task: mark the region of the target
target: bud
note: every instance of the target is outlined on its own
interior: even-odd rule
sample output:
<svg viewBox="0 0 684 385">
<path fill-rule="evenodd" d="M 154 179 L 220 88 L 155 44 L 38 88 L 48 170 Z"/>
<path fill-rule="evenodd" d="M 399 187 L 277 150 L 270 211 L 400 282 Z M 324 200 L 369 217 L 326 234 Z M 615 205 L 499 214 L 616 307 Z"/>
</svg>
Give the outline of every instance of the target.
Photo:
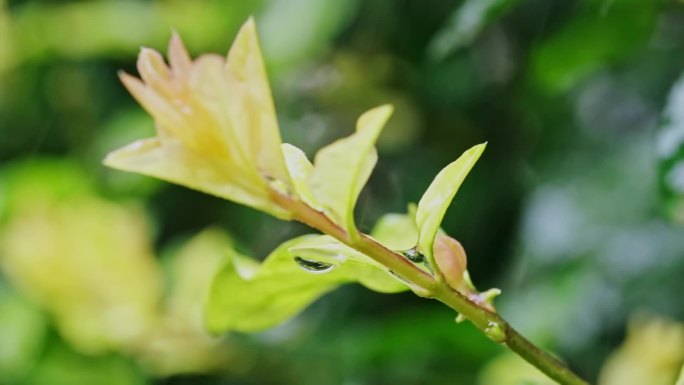
<svg viewBox="0 0 684 385">
<path fill-rule="evenodd" d="M 461 244 L 454 238 L 438 233 L 434 241 L 433 252 L 435 261 L 440 272 L 449 286 L 456 290 L 463 291 L 465 283 L 464 278 L 464 273 L 467 267 L 467 259 L 465 251 Z"/>
</svg>

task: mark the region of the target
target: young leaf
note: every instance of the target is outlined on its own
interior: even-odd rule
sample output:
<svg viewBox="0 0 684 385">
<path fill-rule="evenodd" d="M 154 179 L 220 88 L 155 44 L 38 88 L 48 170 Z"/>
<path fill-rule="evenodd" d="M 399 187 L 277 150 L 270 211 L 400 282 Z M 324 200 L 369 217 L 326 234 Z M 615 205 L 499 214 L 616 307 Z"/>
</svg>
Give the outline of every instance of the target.
<svg viewBox="0 0 684 385">
<path fill-rule="evenodd" d="M 235 114 L 232 121 L 235 126 L 244 125 L 243 129 L 236 129 L 237 136 L 246 142 L 242 144 L 246 150 L 254 156 L 259 169 L 276 179 L 288 182 L 288 175 L 281 150 L 281 140 L 267 74 L 260 47 L 254 19 L 250 17 L 246 23 L 242 26 L 227 56 L 226 67 L 238 81 L 234 86 L 239 86 L 242 104 L 232 104 Z M 239 107 L 245 108 L 240 112 Z"/>
<path fill-rule="evenodd" d="M 197 157 L 193 159 L 177 154 L 171 154 L 168 149 L 164 149 L 164 143 L 159 138 L 149 138 L 136 141 L 109 154 L 105 160 L 105 165 L 121 170 L 133 172 L 179 184 L 212 195 L 237 202 L 271 214 L 279 218 L 286 218 L 290 215 L 272 203 L 265 192 L 265 183 L 261 180 L 256 178 L 247 182 L 238 175 L 227 174 L 221 171 L 221 176 L 214 172 L 216 165 L 211 159 Z"/>
<path fill-rule="evenodd" d="M 308 180 L 314 169 L 313 166 L 307 158 L 303 151 L 296 147 L 285 142 L 282 146 L 282 150 L 285 157 L 286 165 L 296 193 L 308 205 L 317 209 L 320 209 L 320 205 L 309 187 Z"/>
<path fill-rule="evenodd" d="M 156 121 L 157 138 L 139 141 L 112 153 L 105 159 L 105 164 L 114 168 L 144 174 L 208 193 L 264 211 L 282 219 L 290 219 L 290 214 L 271 200 L 271 182 L 279 183 L 290 189 L 290 181 L 282 152 L 275 111 L 255 28 L 252 18 L 241 27 L 226 59 L 217 55 L 205 54 L 192 61 L 178 35 L 173 35 L 169 45 L 169 66 L 160 53 L 144 48 L 138 58 L 139 79 L 127 74 L 121 73 L 121 80 L 133 96 Z"/>
<path fill-rule="evenodd" d="M 465 152 L 455 161 L 444 168 L 435 178 L 420 200 L 416 214 L 416 223 L 419 230 L 418 249 L 423 255 L 425 255 L 434 267 L 433 250 L 433 246 L 437 232 L 447 209 L 466 176 L 480 156 L 484 149 L 487 143 L 483 143 L 475 146 Z"/>
<path fill-rule="evenodd" d="M 384 292 L 396 292 L 405 290 L 406 286 L 374 261 L 328 236 L 306 235 L 286 242 L 272 252 L 260 266 L 253 260 L 233 252 L 228 263 L 220 273 L 215 277 L 205 311 L 205 319 L 208 329 L 217 333 L 232 330 L 242 332 L 254 332 L 274 326 L 291 318 L 324 294 L 345 283 L 358 282 L 373 290 Z"/>
<path fill-rule="evenodd" d="M 353 237 L 358 233 L 354 222 L 353 213 L 356 201 L 361 190 L 368 179 L 377 160 L 377 155 L 374 145 L 384 125 L 392 113 L 393 109 L 390 105 L 385 105 L 373 109 L 363 114 L 358 120 L 355 134 L 339 140 L 321 149 L 316 155 L 314 170 L 309 180 L 309 184 L 313 193 L 326 210 L 331 214 L 333 220 L 344 227 L 347 232 Z"/>
</svg>

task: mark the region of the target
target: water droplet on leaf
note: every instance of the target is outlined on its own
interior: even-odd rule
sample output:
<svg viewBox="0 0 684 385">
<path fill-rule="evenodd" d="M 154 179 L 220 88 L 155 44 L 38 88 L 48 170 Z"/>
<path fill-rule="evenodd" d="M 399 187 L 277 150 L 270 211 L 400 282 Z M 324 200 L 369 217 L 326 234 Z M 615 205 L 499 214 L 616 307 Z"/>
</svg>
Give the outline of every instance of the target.
<svg viewBox="0 0 684 385">
<path fill-rule="evenodd" d="M 306 271 L 312 273 L 321 274 L 326 273 L 332 271 L 335 267 L 335 265 L 328 263 L 307 259 L 295 255 L 294 260 L 297 265 Z"/>
</svg>

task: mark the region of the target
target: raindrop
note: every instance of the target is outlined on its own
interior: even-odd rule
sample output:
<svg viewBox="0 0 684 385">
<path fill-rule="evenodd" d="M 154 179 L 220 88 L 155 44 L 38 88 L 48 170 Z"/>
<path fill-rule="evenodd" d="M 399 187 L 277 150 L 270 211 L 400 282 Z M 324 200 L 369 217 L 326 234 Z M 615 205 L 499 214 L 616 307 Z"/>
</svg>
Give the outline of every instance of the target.
<svg viewBox="0 0 684 385">
<path fill-rule="evenodd" d="M 306 259 L 295 255 L 294 260 L 297 265 L 306 271 L 311 273 L 322 274 L 332 271 L 335 267 L 335 265 L 328 263 Z"/>
<path fill-rule="evenodd" d="M 421 253 L 414 247 L 415 248 L 412 248 L 402 252 L 402 253 L 406 258 L 415 263 L 423 263 L 425 260 L 425 256 Z"/>
</svg>

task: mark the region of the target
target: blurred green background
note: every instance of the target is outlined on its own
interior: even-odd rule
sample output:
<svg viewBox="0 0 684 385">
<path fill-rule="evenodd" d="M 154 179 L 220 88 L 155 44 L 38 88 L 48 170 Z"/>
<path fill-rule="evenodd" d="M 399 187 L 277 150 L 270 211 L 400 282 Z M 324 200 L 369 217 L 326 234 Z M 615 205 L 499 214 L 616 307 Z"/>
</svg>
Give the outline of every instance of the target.
<svg viewBox="0 0 684 385">
<path fill-rule="evenodd" d="M 684 2 L 671 0 L 434 0 L 34 1 L 0 0 L 0 384 L 198 384 L 520 384 L 512 373 L 527 370 L 467 324 L 456 325 L 449 309 L 408 293 L 388 296 L 348 285 L 328 295 L 298 317 L 266 333 L 212 337 L 203 334 L 199 317 L 204 286 L 218 265 L 222 248 L 234 247 L 248 255 L 263 257 L 283 241 L 308 231 L 302 225 L 281 222 L 253 210 L 177 186 L 104 168 L 100 162 L 108 151 L 154 133 L 152 121 L 124 90 L 116 75 L 119 69 L 135 74 L 135 59 L 141 45 L 164 52 L 172 30 L 179 32 L 192 54 L 227 51 L 237 30 L 250 14 L 255 16 L 270 77 L 283 138 L 313 155 L 316 149 L 351 132 L 357 115 L 387 101 L 397 108 L 379 142 L 380 160 L 357 206 L 357 220 L 365 231 L 385 212 L 404 212 L 407 203 L 417 201 L 438 171 L 472 145 L 488 140 L 488 148 L 461 190 L 442 226 L 468 250 L 470 272 L 479 288 L 501 287 L 504 293 L 496 303 L 503 316 L 535 342 L 558 353 L 584 377 L 602 384 L 628 384 L 601 371 L 602 365 L 627 336 L 651 329 L 631 347 L 639 359 L 629 362 L 630 352 L 612 358 L 637 371 L 637 361 L 651 358 L 664 380 L 634 383 L 668 384 L 684 360 L 684 326 L 671 320 L 684 320 L 684 11 Z"/>
</svg>

